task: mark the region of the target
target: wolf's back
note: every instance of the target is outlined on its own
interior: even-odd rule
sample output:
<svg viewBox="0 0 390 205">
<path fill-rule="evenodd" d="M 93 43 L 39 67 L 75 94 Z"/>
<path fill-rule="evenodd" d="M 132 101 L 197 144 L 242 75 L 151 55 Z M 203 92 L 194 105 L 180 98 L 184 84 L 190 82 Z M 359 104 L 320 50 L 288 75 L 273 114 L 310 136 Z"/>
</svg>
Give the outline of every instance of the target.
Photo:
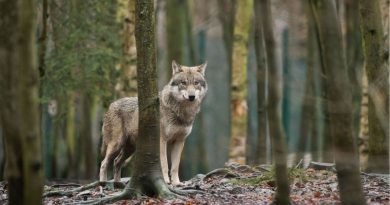
<svg viewBox="0 0 390 205">
<path fill-rule="evenodd" d="M 105 156 L 107 147 L 110 143 L 115 143 L 122 136 L 115 135 L 112 133 L 116 130 L 121 130 L 122 134 L 126 134 L 129 129 L 129 126 L 135 126 L 130 123 L 135 111 L 138 109 L 138 101 L 137 97 L 128 97 L 122 98 L 117 100 L 110 104 L 109 108 L 106 113 L 103 120 L 102 133 L 103 137 L 102 142 L 101 152 L 102 156 Z"/>
</svg>

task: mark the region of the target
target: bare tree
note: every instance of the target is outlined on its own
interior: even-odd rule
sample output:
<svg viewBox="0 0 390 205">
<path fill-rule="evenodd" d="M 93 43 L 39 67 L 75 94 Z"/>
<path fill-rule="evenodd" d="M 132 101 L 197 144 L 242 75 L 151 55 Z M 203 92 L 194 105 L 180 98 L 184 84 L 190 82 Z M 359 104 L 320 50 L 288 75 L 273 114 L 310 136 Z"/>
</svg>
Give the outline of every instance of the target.
<svg viewBox="0 0 390 205">
<path fill-rule="evenodd" d="M 274 200 L 276 204 L 290 204 L 289 191 L 289 185 L 287 171 L 287 166 L 285 142 L 285 133 L 282 126 L 281 111 L 282 84 L 281 71 L 277 64 L 277 57 L 276 55 L 274 35 L 272 27 L 273 22 L 272 18 L 270 0 L 260 0 L 262 17 L 262 23 L 264 35 L 266 51 L 267 63 L 269 74 L 269 102 L 268 107 L 269 116 L 268 116 L 272 146 L 272 152 L 273 152 L 276 175 L 277 192 Z"/>
<path fill-rule="evenodd" d="M 184 0 L 167 0 L 165 5 L 166 11 L 165 10 L 166 16 L 166 22 L 167 44 L 167 61 L 165 69 L 165 82 L 167 82 L 170 76 L 171 70 L 171 64 L 172 60 L 176 60 L 180 63 L 184 64 L 185 58 L 184 47 L 186 35 L 186 11 L 188 11 L 187 6 L 188 1 Z"/>
<path fill-rule="evenodd" d="M 361 24 L 359 14 L 358 1 L 345 1 L 346 31 L 346 53 L 349 77 L 351 81 L 352 85 L 353 108 L 354 110 L 353 119 L 354 117 L 354 132 L 359 134 L 360 126 L 360 111 L 362 96 L 363 65 L 364 61 L 363 55 L 362 40 L 362 36 L 360 30 L 360 26 Z"/>
<path fill-rule="evenodd" d="M 375 172 L 389 173 L 389 70 L 385 64 L 388 59 L 388 54 L 385 53 L 384 45 L 385 45 L 379 0 L 360 0 L 361 30 L 363 38 L 363 47 L 366 64 L 366 70 L 369 87 L 368 91 L 369 97 L 368 107 L 369 135 L 369 157 L 367 170 Z"/>
<path fill-rule="evenodd" d="M 351 85 L 348 77 L 346 60 L 343 45 L 341 31 L 341 26 L 339 21 L 335 3 L 327 0 L 310 0 L 310 4 L 315 18 L 316 26 L 319 35 L 322 61 L 325 74 L 327 78 L 326 84 L 327 100 L 328 109 L 330 114 L 330 133 L 334 136 L 335 144 L 335 159 L 341 199 L 343 204 L 365 204 L 361 185 L 359 169 L 359 164 L 357 151 L 357 147 L 353 130 L 352 104 Z"/>
<path fill-rule="evenodd" d="M 219 18 L 221 22 L 223 30 L 223 38 L 227 55 L 228 57 L 228 63 L 230 69 L 232 66 L 232 58 L 229 57 L 232 56 L 233 42 L 234 22 L 236 12 L 236 8 L 237 0 L 218 0 L 218 5 L 220 10 L 219 13 Z"/>
<path fill-rule="evenodd" d="M 232 55 L 227 57 L 232 58 L 232 65 L 230 71 L 230 100 L 231 112 L 230 116 L 231 128 L 230 134 L 231 138 L 229 156 L 230 160 L 241 163 L 245 163 L 245 140 L 247 133 L 247 104 L 246 100 L 247 94 L 247 67 L 248 45 L 249 28 L 252 8 L 252 0 L 239 0 L 236 5 L 237 6 L 234 21 L 233 42 Z"/>
<path fill-rule="evenodd" d="M 35 1 L 21 1 L 0 1 L 0 31 L 0 65 L 1 69 L 0 82 L 0 105 L 2 108 L 0 115 L 0 120 L 5 140 L 6 160 L 6 177 L 8 184 L 8 192 L 9 204 L 42 204 L 43 179 L 41 145 L 41 141 L 39 133 L 38 80 L 38 69 L 36 65 L 35 35 L 36 27 Z"/>
<path fill-rule="evenodd" d="M 267 76 L 266 57 L 264 45 L 264 37 L 263 35 L 261 6 L 260 1 L 254 0 L 254 38 L 255 48 L 257 67 L 257 98 L 258 128 L 257 144 L 254 151 L 255 155 L 253 158 L 253 164 L 265 164 L 267 160 L 266 152 L 267 150 L 266 142 L 267 132 L 267 101 L 266 92 L 267 86 L 266 82 Z M 251 161 L 247 160 L 248 164 Z"/>
</svg>

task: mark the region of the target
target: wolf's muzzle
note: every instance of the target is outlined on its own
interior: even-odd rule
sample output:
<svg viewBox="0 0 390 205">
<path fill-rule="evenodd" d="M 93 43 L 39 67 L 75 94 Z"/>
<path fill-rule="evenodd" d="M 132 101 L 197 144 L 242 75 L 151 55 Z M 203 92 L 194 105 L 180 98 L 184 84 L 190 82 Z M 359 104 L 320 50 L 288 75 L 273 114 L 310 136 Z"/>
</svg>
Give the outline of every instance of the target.
<svg viewBox="0 0 390 205">
<path fill-rule="evenodd" d="M 189 98 L 190 101 L 194 101 L 195 99 L 195 95 L 190 95 Z"/>
</svg>

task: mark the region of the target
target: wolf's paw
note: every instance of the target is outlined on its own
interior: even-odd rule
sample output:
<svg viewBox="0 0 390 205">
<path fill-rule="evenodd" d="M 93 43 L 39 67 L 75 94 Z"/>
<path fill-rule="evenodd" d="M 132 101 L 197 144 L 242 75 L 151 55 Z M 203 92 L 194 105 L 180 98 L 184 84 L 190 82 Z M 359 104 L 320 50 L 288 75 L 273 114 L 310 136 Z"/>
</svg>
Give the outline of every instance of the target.
<svg viewBox="0 0 390 205">
<path fill-rule="evenodd" d="M 171 184 L 171 180 L 168 178 L 169 179 L 164 178 L 165 183 L 167 184 Z"/>
<path fill-rule="evenodd" d="M 178 180 L 176 181 L 177 180 L 173 180 L 172 183 L 173 186 L 184 186 L 184 184 Z"/>
</svg>

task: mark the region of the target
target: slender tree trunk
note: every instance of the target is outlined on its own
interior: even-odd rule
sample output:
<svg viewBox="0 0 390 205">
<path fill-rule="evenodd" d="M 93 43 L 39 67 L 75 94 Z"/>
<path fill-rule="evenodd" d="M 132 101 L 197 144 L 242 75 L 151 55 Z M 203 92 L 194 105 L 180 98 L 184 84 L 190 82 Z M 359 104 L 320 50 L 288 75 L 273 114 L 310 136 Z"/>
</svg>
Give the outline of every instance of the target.
<svg viewBox="0 0 390 205">
<path fill-rule="evenodd" d="M 229 157 L 230 161 L 238 162 L 244 164 L 245 164 L 245 141 L 247 133 L 247 103 L 246 99 L 247 95 L 247 68 L 248 46 L 248 42 L 249 28 L 252 9 L 253 0 L 241 0 L 237 2 L 237 12 L 235 16 L 234 34 L 232 54 L 232 64 L 230 76 L 231 76 L 230 87 L 230 100 L 231 112 L 230 116 L 231 124 L 231 135 Z"/>
<path fill-rule="evenodd" d="M 256 149 L 254 150 L 255 156 L 253 160 L 253 164 L 265 164 L 267 161 L 267 155 L 266 157 L 267 149 L 266 143 L 267 133 L 267 100 L 266 93 L 267 86 L 266 82 L 267 76 L 266 57 L 264 45 L 264 38 L 262 26 L 262 19 L 261 6 L 260 1 L 256 0 L 254 2 L 254 16 L 255 14 L 254 23 L 254 38 L 255 48 L 257 67 L 257 98 L 258 128 L 258 132 Z M 251 161 L 247 160 L 248 164 Z"/>
<path fill-rule="evenodd" d="M 185 7 L 187 3 L 186 0 L 167 0 L 165 5 L 166 9 L 166 22 L 167 44 L 167 58 L 165 82 L 169 81 L 171 74 L 172 60 L 175 60 L 183 65 L 185 62 L 185 55 L 183 51 L 184 49 L 185 35 L 186 31 L 185 20 L 186 20 L 185 13 L 186 10 Z"/>
<path fill-rule="evenodd" d="M 6 160 L 5 157 L 5 150 L 3 149 L 1 150 L 0 151 L 0 181 L 3 181 L 5 178 L 4 174 L 5 160 Z M 0 127 L 0 147 L 4 148 L 5 146 L 4 140 L 5 141 L 3 134 L 3 129 Z M 0 118 L 0 124 L 1 126 L 1 116 Z"/>
<path fill-rule="evenodd" d="M 268 69 L 269 73 L 269 102 L 268 107 L 270 132 L 272 143 L 272 150 L 274 158 L 276 176 L 277 192 L 274 201 L 278 204 L 290 204 L 289 193 L 289 185 L 287 173 L 287 166 L 285 142 L 285 133 L 283 129 L 281 115 L 282 80 L 281 75 L 281 70 L 277 64 L 277 57 L 276 55 L 274 35 L 272 27 L 273 22 L 272 18 L 270 0 L 261 0 L 261 12 L 263 16 L 262 21 L 265 43 Z"/>
<path fill-rule="evenodd" d="M 362 96 L 362 89 L 363 67 L 364 60 L 363 56 L 362 39 L 360 28 L 359 5 L 358 1 L 345 1 L 346 19 L 346 53 L 348 70 L 349 78 L 352 84 L 353 113 L 354 125 L 354 132 L 358 135 L 360 128 L 360 111 Z"/>
<path fill-rule="evenodd" d="M 39 133 L 38 92 L 38 70 L 36 66 L 35 57 L 36 53 L 35 48 L 35 18 L 35 1 L 2 1 L 0 5 L 0 31 L 0 65 L 1 69 L 0 82 L 0 102 L 2 109 L 0 121 L 5 139 L 5 147 L 7 159 L 6 166 L 6 176 L 8 184 L 8 194 L 9 204 L 42 204 L 43 179 L 41 141 Z"/>
<path fill-rule="evenodd" d="M 304 157 L 310 136 L 312 141 L 315 141 L 311 145 L 316 147 L 317 140 L 317 136 L 313 136 L 313 129 L 315 129 L 315 112 L 316 100 L 315 95 L 314 68 L 317 64 L 315 63 L 318 56 L 315 55 L 317 49 L 316 44 L 317 42 L 315 37 L 314 28 L 314 24 L 311 13 L 310 8 L 307 2 L 304 2 L 306 14 L 308 20 L 307 39 L 307 67 L 306 74 L 305 91 L 302 104 L 303 104 L 301 117 L 299 139 L 298 144 L 298 148 L 297 153 L 295 158 L 297 163 Z"/>
<path fill-rule="evenodd" d="M 319 157 L 321 162 L 334 163 L 334 152 L 335 154 L 334 145 L 334 138 L 330 131 L 330 113 L 328 107 L 329 100 L 328 99 L 327 84 L 329 79 L 327 78 L 325 69 L 324 60 L 320 57 L 320 70 L 316 73 L 319 73 L 320 83 L 320 101 L 319 110 L 323 113 L 321 121 L 323 124 L 323 132 L 322 139 L 319 140 L 322 142 L 322 147 L 320 147 L 319 152 L 320 156 Z M 315 22 L 313 22 L 315 29 L 316 38 L 314 37 L 316 41 L 318 49 L 321 49 L 321 46 L 319 32 L 316 26 Z M 315 16 L 310 4 L 310 11 L 311 17 L 308 18 L 315 19 Z M 312 57 L 315 58 L 315 56 Z"/>
<path fill-rule="evenodd" d="M 135 29 L 135 24 L 134 20 L 135 16 L 135 0 L 128 0 L 127 7 L 127 14 L 124 19 L 123 38 L 123 57 L 121 65 L 122 73 L 120 77 L 120 84 L 122 88 L 119 92 L 119 97 L 137 96 L 137 86 L 136 81 L 137 77 L 136 68 L 136 51 L 134 31 Z"/>
<path fill-rule="evenodd" d="M 81 112 L 82 110 L 81 116 L 80 131 L 81 149 L 81 153 L 83 165 L 83 175 L 82 173 L 84 179 L 92 179 L 96 177 L 97 172 L 96 167 L 97 169 L 96 162 L 96 154 L 94 150 L 91 126 L 92 128 L 92 116 L 91 112 L 93 104 L 93 96 L 86 91 L 84 91 L 81 98 Z"/>
<path fill-rule="evenodd" d="M 221 22 L 223 30 L 223 38 L 225 46 L 228 62 L 229 67 L 230 71 L 232 67 L 232 58 L 230 58 L 232 55 L 233 45 L 233 41 L 234 25 L 235 21 L 234 21 L 236 13 L 236 8 L 237 0 L 218 0 L 219 10 L 220 8 L 219 14 L 219 18 Z"/>
<path fill-rule="evenodd" d="M 155 42 L 155 26 L 153 14 L 154 9 L 152 0 L 137 0 L 135 9 L 136 13 L 136 26 L 135 34 L 136 38 L 137 54 L 138 91 L 139 117 L 139 137 L 137 139 L 134 165 L 135 169 L 133 173 L 131 182 L 128 186 L 148 195 L 156 195 L 160 197 L 168 192 L 168 188 L 163 179 L 159 157 L 159 144 L 160 140 L 159 129 L 159 102 L 158 97 Z"/>
<path fill-rule="evenodd" d="M 365 0 L 360 0 L 361 29 L 363 37 L 364 48 L 364 52 L 366 63 L 366 70 L 369 86 L 368 92 L 369 94 L 368 113 L 369 127 L 369 151 L 368 170 L 374 172 L 389 173 L 389 68 L 385 64 L 389 57 L 385 55 L 384 45 L 385 43 L 383 32 L 380 6 L 379 5 L 379 0 L 373 0 L 369 1 Z"/>
<path fill-rule="evenodd" d="M 69 91 L 68 95 L 67 96 L 67 106 L 66 119 L 66 138 L 68 162 L 67 169 L 68 177 L 76 177 L 77 175 L 78 170 L 77 149 L 76 144 L 77 146 L 77 142 L 75 130 L 75 99 L 75 95 L 73 91 Z"/>
<path fill-rule="evenodd" d="M 282 125 L 285 133 L 287 133 L 286 138 L 286 142 L 288 145 L 289 140 L 290 126 L 290 112 L 291 114 L 290 108 L 291 104 L 290 97 L 290 92 L 291 78 L 290 63 L 289 44 L 289 30 L 288 28 L 284 28 L 282 32 L 282 38 L 281 42 L 282 46 L 282 80 L 282 84 L 283 88 L 281 103 L 282 109 L 281 111 Z"/>
<path fill-rule="evenodd" d="M 41 34 L 38 40 L 39 45 L 38 56 L 38 61 L 39 75 L 41 79 L 44 76 L 45 72 L 45 57 L 47 41 L 47 34 L 48 20 L 47 22 L 48 16 L 48 0 L 42 0 L 42 12 L 41 17 L 42 29 Z"/>
<path fill-rule="evenodd" d="M 314 94 L 314 82 L 313 65 L 310 61 L 307 67 L 306 76 L 305 88 L 305 92 L 303 100 L 303 105 L 300 126 L 300 130 L 296 160 L 299 161 L 304 158 L 304 154 L 305 154 L 307 150 L 308 140 L 311 135 L 313 141 L 312 131 L 314 124 L 315 101 Z M 313 55 L 312 57 L 310 53 L 307 60 L 311 61 L 313 59 Z"/>
<path fill-rule="evenodd" d="M 360 178 L 356 139 L 353 133 L 352 101 L 351 88 L 351 84 L 348 78 L 347 67 L 342 39 L 340 22 L 338 18 L 334 2 L 326 0 L 309 0 L 315 17 L 316 24 L 320 39 L 321 45 L 321 55 L 323 62 L 325 73 L 328 80 L 326 82 L 328 98 L 328 109 L 330 113 L 330 130 L 335 140 L 335 159 L 341 199 L 343 204 L 365 204 Z"/>
<path fill-rule="evenodd" d="M 308 48 L 307 56 L 308 54 L 307 61 L 308 71 L 311 70 L 312 74 L 311 78 L 312 82 L 313 89 L 312 98 L 313 108 L 311 116 L 311 121 L 312 123 L 310 132 L 311 140 L 311 153 L 313 161 L 319 161 L 320 151 L 319 143 L 321 138 L 320 131 L 320 126 L 319 124 L 323 122 L 320 120 L 321 104 L 321 93 L 320 95 L 321 89 L 321 83 L 315 82 L 321 79 L 320 75 L 321 65 L 319 51 L 319 41 L 315 28 L 315 24 L 309 3 L 306 1 L 306 9 L 308 21 L 308 37 L 307 50 Z"/>
</svg>

